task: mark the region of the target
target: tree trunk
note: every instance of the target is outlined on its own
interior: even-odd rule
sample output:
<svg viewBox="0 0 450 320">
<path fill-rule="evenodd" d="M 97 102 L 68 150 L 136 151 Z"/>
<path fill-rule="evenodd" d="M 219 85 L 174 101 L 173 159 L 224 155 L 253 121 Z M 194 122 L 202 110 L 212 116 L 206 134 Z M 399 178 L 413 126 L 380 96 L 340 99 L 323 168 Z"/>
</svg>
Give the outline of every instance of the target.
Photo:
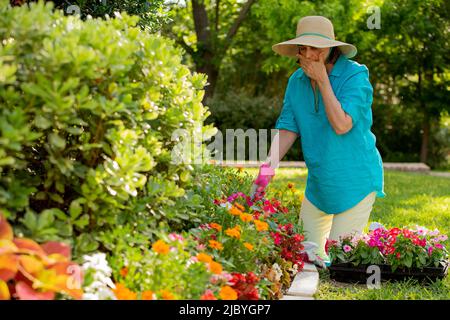
<svg viewBox="0 0 450 320">
<path fill-rule="evenodd" d="M 420 156 L 420 161 L 424 163 L 428 161 L 429 142 L 430 136 L 430 120 L 428 114 L 425 109 L 424 116 L 424 118 L 422 126 L 423 133 L 422 134 L 422 138 Z"/>
<path fill-rule="evenodd" d="M 208 83 L 206 87 L 205 88 L 205 94 L 202 101 L 203 104 L 206 104 L 206 101 L 214 96 L 214 92 L 216 87 L 217 81 L 219 74 L 219 68 L 215 67 L 210 61 L 206 61 L 208 62 L 203 66 L 197 67 L 196 71 L 199 73 L 203 73 L 207 74 L 208 78 Z"/>
<path fill-rule="evenodd" d="M 197 37 L 197 50 L 195 53 L 182 39 L 178 41 L 193 58 L 197 72 L 205 73 L 208 77 L 208 84 L 205 88 L 205 94 L 202 102 L 205 104 L 206 100 L 213 97 L 219 74 L 220 64 L 226 52 L 239 28 L 247 15 L 251 7 L 255 0 L 248 0 L 243 6 L 238 16 L 228 31 L 225 40 L 219 40 L 218 35 L 219 34 L 218 25 L 220 13 L 219 12 L 219 3 L 216 4 L 215 11 L 214 33 L 211 32 L 211 25 L 208 18 L 206 7 L 204 2 L 199 0 L 192 0 L 192 9 L 195 29 Z"/>
</svg>

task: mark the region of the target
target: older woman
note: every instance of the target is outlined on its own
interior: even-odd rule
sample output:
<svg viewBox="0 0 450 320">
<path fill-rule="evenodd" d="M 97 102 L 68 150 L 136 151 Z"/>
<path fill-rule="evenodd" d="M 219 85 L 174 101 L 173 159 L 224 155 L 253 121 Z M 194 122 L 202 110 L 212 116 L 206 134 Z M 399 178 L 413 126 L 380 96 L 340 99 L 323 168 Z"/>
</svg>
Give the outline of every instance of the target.
<svg viewBox="0 0 450 320">
<path fill-rule="evenodd" d="M 383 169 L 381 157 L 376 147 L 376 138 L 371 131 L 373 90 L 370 81 L 367 67 L 349 59 L 356 55 L 357 50 L 353 45 L 335 40 L 333 24 L 327 18 L 319 16 L 307 16 L 298 21 L 296 38 L 277 44 L 272 47 L 278 54 L 298 59 L 300 67 L 289 77 L 282 110 L 275 127 L 279 131 L 271 146 L 268 159 L 261 165 L 259 174 L 254 185 L 256 194 L 261 194 L 269 181 L 275 174 L 274 170 L 295 141 L 300 137 L 303 154 L 308 170 L 307 183 L 300 216 L 307 239 L 318 244 L 317 254 L 329 264 L 324 248 L 327 238 L 337 240 L 341 235 L 362 232 L 368 221 L 376 197 L 384 197 Z"/>
</svg>

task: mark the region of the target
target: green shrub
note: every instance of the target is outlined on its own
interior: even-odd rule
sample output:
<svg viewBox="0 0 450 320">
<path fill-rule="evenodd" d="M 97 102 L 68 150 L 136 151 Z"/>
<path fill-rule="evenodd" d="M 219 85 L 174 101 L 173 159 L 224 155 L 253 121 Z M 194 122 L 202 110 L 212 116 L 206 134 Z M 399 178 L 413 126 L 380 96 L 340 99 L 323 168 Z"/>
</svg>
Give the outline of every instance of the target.
<svg viewBox="0 0 450 320">
<path fill-rule="evenodd" d="M 140 216 L 141 227 L 150 238 L 156 230 L 171 221 L 190 221 L 189 211 L 166 210 L 183 197 L 191 186 L 190 175 L 194 167 L 189 164 L 176 164 L 172 160 L 171 154 L 177 142 L 172 140 L 172 132 L 180 127 L 190 133 L 199 128 L 207 140 L 215 131 L 213 127 L 201 125 L 209 113 L 202 103 L 206 79 L 204 74 L 191 74 L 188 68 L 181 64 L 181 53 L 170 40 L 143 32 L 136 26 L 138 18 L 123 14 L 114 19 L 90 19 L 83 21 L 74 16 L 64 16 L 60 10 L 52 11 L 52 5 L 40 2 L 29 6 L 11 8 L 6 0 L 0 0 L 0 85 L 0 205 L 18 230 L 39 241 L 65 238 L 74 240 L 75 250 L 79 253 L 95 250 L 98 246 L 96 238 L 98 230 L 109 230 L 119 224 L 129 223 L 130 217 Z M 191 144 L 195 154 L 203 152 L 204 146 Z"/>
<path fill-rule="evenodd" d="M 277 119 L 281 112 L 283 102 L 276 98 L 272 98 L 262 95 L 254 97 L 250 96 L 243 91 L 241 92 L 230 91 L 225 94 L 218 94 L 212 99 L 207 102 L 211 112 L 211 116 L 206 121 L 206 123 L 214 124 L 222 133 L 225 140 L 226 129 L 243 129 L 244 131 L 248 129 L 254 129 L 258 132 L 259 128 L 268 130 L 267 139 L 267 145 L 269 149 L 271 143 L 270 130 L 274 128 Z M 282 160 L 302 161 L 303 159 L 299 140 L 298 139 Z M 224 160 L 241 160 L 236 158 L 236 152 L 237 146 L 235 143 L 235 159 L 226 159 L 226 154 L 222 155 Z M 250 156 L 247 151 L 244 159 L 248 160 Z M 261 161 L 266 159 L 257 159 Z"/>
</svg>

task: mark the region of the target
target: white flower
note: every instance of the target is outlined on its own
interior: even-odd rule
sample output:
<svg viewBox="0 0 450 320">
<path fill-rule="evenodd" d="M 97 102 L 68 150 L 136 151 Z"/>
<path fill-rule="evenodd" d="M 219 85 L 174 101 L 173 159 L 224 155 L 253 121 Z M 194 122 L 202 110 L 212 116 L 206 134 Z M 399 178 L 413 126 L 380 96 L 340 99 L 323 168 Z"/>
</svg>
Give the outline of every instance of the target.
<svg viewBox="0 0 450 320">
<path fill-rule="evenodd" d="M 221 207 L 225 207 L 226 209 L 230 209 L 232 208 L 232 204 L 229 202 L 224 202 L 226 203 L 221 203 L 220 205 Z"/>
<path fill-rule="evenodd" d="M 106 300 L 110 299 L 115 300 L 115 296 L 111 289 L 115 289 L 115 286 L 111 279 L 112 268 L 111 270 L 106 259 L 106 254 L 102 253 L 95 253 L 95 254 L 83 256 L 84 262 L 82 265 L 82 269 L 85 273 L 89 271 L 92 275 L 93 281 L 89 285 L 84 288 L 84 293 L 82 298 L 85 300 Z"/>
<path fill-rule="evenodd" d="M 272 266 L 272 270 L 274 271 L 275 275 L 275 279 L 276 281 L 280 281 L 282 274 L 283 274 L 280 266 L 276 263 L 275 262 Z"/>
</svg>

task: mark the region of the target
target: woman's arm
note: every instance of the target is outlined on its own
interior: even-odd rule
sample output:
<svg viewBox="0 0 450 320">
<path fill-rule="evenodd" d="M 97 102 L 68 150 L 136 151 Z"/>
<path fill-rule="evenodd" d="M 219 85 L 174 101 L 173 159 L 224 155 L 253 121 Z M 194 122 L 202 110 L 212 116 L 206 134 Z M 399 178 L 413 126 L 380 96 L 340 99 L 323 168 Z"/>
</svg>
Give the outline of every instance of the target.
<svg viewBox="0 0 450 320">
<path fill-rule="evenodd" d="M 321 92 L 325 107 L 325 110 L 329 121 L 336 134 L 341 135 L 346 133 L 351 130 L 353 125 L 352 118 L 342 108 L 340 103 L 336 97 L 332 89 L 331 84 L 328 77 L 324 77 L 317 81 L 320 92 Z"/>
<path fill-rule="evenodd" d="M 300 136 L 296 133 L 288 130 L 280 129 L 278 133 L 275 136 L 272 142 L 268 156 L 266 162 L 270 164 L 271 168 L 275 169 L 279 167 L 279 163 L 286 154 L 296 140 Z"/>
</svg>

